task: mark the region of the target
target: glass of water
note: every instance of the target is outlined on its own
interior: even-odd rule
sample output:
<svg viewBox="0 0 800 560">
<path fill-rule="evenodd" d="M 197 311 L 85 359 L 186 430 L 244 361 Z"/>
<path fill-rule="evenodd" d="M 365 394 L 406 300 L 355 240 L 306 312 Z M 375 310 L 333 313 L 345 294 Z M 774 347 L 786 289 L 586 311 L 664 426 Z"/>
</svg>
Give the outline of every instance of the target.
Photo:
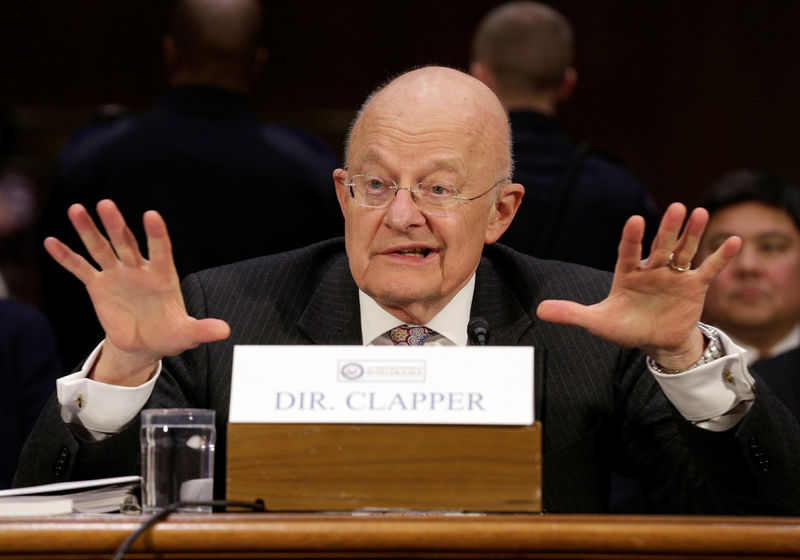
<svg viewBox="0 0 800 560">
<path fill-rule="evenodd" d="M 142 504 L 144 513 L 153 513 L 177 502 L 196 501 L 208 501 L 213 499 L 214 454 L 216 435 L 214 409 L 146 409 L 141 412 L 141 437 Z M 179 508 L 181 512 L 211 512 L 211 506 L 197 506 Z"/>
</svg>

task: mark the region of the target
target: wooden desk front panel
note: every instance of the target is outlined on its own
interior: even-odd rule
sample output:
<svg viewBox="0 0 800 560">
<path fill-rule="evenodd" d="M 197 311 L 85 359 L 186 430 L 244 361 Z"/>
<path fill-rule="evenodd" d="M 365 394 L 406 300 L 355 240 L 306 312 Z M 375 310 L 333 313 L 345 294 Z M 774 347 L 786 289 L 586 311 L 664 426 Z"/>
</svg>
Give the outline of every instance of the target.
<svg viewBox="0 0 800 560">
<path fill-rule="evenodd" d="M 504 557 L 596 559 L 623 558 L 676 559 L 741 559 L 800 558 L 800 518 L 775 518 L 577 515 L 500 515 L 445 517 L 415 517 L 285 514 L 181 514 L 155 526 L 137 540 L 127 558 L 209 558 L 344 557 L 491 558 Z M 0 558 L 35 558 L 39 559 L 110 558 L 117 546 L 147 517 L 118 515 L 36 518 L 0 520 Z"/>
<path fill-rule="evenodd" d="M 261 497 L 270 511 L 351 511 L 365 508 L 530 513 L 541 511 L 541 423 L 528 426 L 402 425 L 356 424 L 229 424 L 227 438 L 227 499 L 250 501 Z"/>
</svg>

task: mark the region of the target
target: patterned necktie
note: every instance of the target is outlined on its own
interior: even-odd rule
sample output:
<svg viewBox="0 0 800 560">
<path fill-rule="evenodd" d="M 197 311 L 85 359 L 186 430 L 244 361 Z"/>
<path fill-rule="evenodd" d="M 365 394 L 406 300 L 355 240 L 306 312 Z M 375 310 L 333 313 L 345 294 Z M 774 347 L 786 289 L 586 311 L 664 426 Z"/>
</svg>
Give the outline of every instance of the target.
<svg viewBox="0 0 800 560">
<path fill-rule="evenodd" d="M 394 328 L 386 333 L 390 340 L 396 345 L 424 345 L 426 339 L 437 334 L 435 331 L 423 326 L 414 326 L 406 324 Z"/>
</svg>

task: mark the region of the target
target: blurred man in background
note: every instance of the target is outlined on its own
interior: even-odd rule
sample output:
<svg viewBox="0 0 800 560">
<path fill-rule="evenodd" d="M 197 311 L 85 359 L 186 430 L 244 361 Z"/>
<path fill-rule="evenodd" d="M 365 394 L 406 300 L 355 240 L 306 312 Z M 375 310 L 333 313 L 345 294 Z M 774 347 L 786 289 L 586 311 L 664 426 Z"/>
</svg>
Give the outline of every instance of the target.
<svg viewBox="0 0 800 560">
<path fill-rule="evenodd" d="M 742 238 L 743 244 L 739 255 L 710 284 L 703 313 L 703 320 L 724 329 L 741 346 L 746 349 L 746 359 L 784 402 L 800 416 L 800 290 L 800 190 L 794 185 L 771 174 L 750 170 L 738 170 L 726 175 L 713 184 L 705 196 L 703 206 L 712 214 L 697 256 L 699 261 L 716 249 L 726 236 L 736 235 Z"/>
<path fill-rule="evenodd" d="M 163 55 L 170 91 L 147 112 L 135 118 L 122 118 L 71 144 L 60 160 L 43 229 L 45 235 L 59 235 L 78 242 L 64 215 L 69 203 L 80 202 L 91 205 L 102 198 L 113 198 L 124 210 L 136 216 L 154 208 L 169 220 L 179 275 L 239 260 L 290 249 L 342 234 L 342 220 L 330 175 L 338 162 L 323 145 L 309 134 L 283 125 L 261 123 L 250 110 L 247 97 L 268 56 L 262 42 L 264 15 L 258 0 L 179 0 L 174 4 L 168 33 L 163 38 Z M 84 291 L 48 260 L 44 264 L 44 306 L 56 329 L 64 365 L 72 368 L 92 348 L 101 332 Z M 145 242 L 141 223 L 134 223 L 132 229 L 139 242 Z"/>
<path fill-rule="evenodd" d="M 573 142 L 560 130 L 556 117 L 558 107 L 569 99 L 577 82 L 577 73 L 573 65 L 573 31 L 568 21 L 554 9 L 536 2 L 521 1 L 504 4 L 489 12 L 479 24 L 473 37 L 471 73 L 491 88 L 509 112 L 513 135 L 515 165 L 514 180 L 526 186 L 526 196 L 514 222 L 503 237 L 503 242 L 519 250 L 537 256 L 578 263 L 613 271 L 618 240 L 618 234 L 629 215 L 643 215 L 649 227 L 645 235 L 645 247 L 650 245 L 658 219 L 655 205 L 649 193 L 622 167 L 610 159 Z"/>
</svg>

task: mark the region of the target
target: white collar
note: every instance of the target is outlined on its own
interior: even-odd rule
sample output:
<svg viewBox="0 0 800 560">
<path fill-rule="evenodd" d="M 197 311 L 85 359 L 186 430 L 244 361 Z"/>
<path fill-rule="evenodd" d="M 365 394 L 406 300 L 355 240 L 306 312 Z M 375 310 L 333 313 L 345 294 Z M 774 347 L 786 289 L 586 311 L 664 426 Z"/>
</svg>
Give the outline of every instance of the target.
<svg viewBox="0 0 800 560">
<path fill-rule="evenodd" d="M 469 321 L 475 283 L 474 273 L 468 282 L 437 315 L 424 325 L 432 329 L 455 345 L 466 346 L 468 341 L 467 328 Z M 391 329 L 399 325 L 400 321 L 377 304 L 371 297 L 359 290 L 359 298 L 362 336 L 362 340 L 365 345 L 373 344 L 375 340 Z"/>
<path fill-rule="evenodd" d="M 758 349 L 741 341 L 732 338 L 734 342 L 745 349 L 745 358 L 749 366 L 759 359 L 765 359 L 773 357 L 795 348 L 800 347 L 800 325 L 796 325 L 784 338 L 772 347 L 766 355 L 760 356 Z"/>
</svg>

